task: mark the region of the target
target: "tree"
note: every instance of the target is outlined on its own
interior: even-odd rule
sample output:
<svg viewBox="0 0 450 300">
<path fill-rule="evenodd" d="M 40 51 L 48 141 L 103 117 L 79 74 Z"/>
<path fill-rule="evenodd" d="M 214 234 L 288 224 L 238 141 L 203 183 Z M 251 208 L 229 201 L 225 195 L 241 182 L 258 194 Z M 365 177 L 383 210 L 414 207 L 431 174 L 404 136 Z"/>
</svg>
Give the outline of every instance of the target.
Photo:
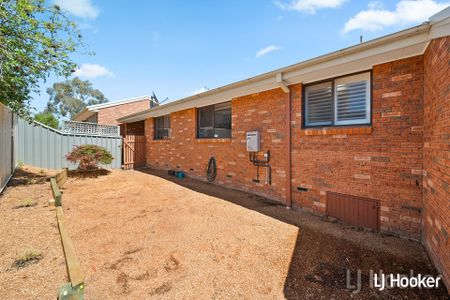
<svg viewBox="0 0 450 300">
<path fill-rule="evenodd" d="M 52 88 L 48 88 L 47 91 L 50 97 L 47 107 L 48 111 L 63 117 L 69 116 L 71 120 L 78 113 L 83 110 L 86 106 L 104 103 L 108 102 L 108 99 L 98 90 L 93 88 L 91 83 L 88 80 L 84 81 L 76 78 L 63 82 L 55 83 Z"/>
<path fill-rule="evenodd" d="M 39 93 L 39 84 L 51 74 L 67 77 L 74 70 L 76 66 L 69 57 L 70 53 L 74 52 L 82 45 L 81 36 L 76 26 L 57 5 L 48 5 L 50 1 L 42 0 L 1 0 L 0 5 L 0 101 L 8 106 L 21 116 L 29 117 L 31 109 L 30 105 L 31 93 Z"/>
<path fill-rule="evenodd" d="M 58 129 L 59 127 L 59 123 L 58 119 L 50 112 L 45 110 L 44 111 L 35 115 L 35 120 L 43 124 L 53 128 Z"/>
</svg>

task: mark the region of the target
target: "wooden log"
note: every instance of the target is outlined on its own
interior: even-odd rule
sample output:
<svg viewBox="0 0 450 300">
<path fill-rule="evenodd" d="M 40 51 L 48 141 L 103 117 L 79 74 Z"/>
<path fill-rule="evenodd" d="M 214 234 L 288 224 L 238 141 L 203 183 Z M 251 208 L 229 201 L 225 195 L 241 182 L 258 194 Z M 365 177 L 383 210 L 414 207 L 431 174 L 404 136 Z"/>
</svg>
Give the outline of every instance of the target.
<svg viewBox="0 0 450 300">
<path fill-rule="evenodd" d="M 68 176 L 68 168 L 63 168 L 61 172 L 57 173 L 55 176 L 56 181 L 59 187 L 64 187 L 62 186 L 66 183 Z"/>
<path fill-rule="evenodd" d="M 55 206 L 57 206 L 58 207 L 62 205 L 62 201 L 61 192 L 55 178 L 51 178 L 50 181 L 51 188 L 54 200 L 55 200 Z"/>
<path fill-rule="evenodd" d="M 57 207 L 56 210 L 57 219 L 63 247 L 64 254 L 66 259 L 66 263 L 69 277 L 72 287 L 80 286 L 84 281 L 84 277 L 81 271 L 80 265 L 78 260 L 76 256 L 75 249 L 72 241 L 65 226 L 65 220 L 63 211 L 62 207 Z"/>
</svg>

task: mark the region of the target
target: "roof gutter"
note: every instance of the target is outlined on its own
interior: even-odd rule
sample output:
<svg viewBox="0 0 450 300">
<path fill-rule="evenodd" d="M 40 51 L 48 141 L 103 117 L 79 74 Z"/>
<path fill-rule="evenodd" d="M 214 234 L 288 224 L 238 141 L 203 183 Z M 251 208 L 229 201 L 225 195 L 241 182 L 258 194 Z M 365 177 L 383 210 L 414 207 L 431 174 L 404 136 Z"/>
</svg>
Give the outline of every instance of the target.
<svg viewBox="0 0 450 300">
<path fill-rule="evenodd" d="M 430 30 L 431 25 L 428 21 L 420 25 L 395 33 L 379 38 L 356 45 L 323 55 L 298 63 L 243 80 L 220 87 L 198 94 L 177 100 L 161 106 L 136 113 L 118 119 L 120 123 L 139 121 L 154 116 L 158 116 L 158 111 L 167 110 L 174 106 L 184 106 L 184 104 L 210 96 L 216 95 L 227 92 L 231 90 L 240 88 L 244 86 L 272 79 L 275 87 L 280 87 L 286 92 L 286 85 L 296 83 L 291 81 L 287 82 L 288 73 L 331 61 L 357 53 L 404 39 L 426 33 Z M 187 108 L 181 108 L 181 110 Z"/>
</svg>

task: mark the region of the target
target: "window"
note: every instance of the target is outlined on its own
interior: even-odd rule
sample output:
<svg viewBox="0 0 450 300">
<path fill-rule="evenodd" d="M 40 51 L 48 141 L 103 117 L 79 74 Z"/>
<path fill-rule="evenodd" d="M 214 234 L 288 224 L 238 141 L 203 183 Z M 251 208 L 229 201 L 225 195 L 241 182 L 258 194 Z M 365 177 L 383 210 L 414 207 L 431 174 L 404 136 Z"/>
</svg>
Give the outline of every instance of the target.
<svg viewBox="0 0 450 300">
<path fill-rule="evenodd" d="M 198 110 L 198 130 L 197 134 L 198 138 L 231 138 L 231 102 L 227 102 L 200 108 Z"/>
<path fill-rule="evenodd" d="M 305 86 L 304 101 L 305 104 L 304 109 L 305 114 L 304 123 L 305 127 L 324 126 L 334 126 L 347 125 L 366 124 L 370 124 L 370 72 L 338 78 L 329 81 L 317 84 L 313 84 Z"/>
<path fill-rule="evenodd" d="M 155 140 L 168 139 L 170 138 L 170 115 L 163 115 L 165 116 L 158 117 L 154 119 L 154 134 L 155 132 L 154 138 Z"/>
</svg>

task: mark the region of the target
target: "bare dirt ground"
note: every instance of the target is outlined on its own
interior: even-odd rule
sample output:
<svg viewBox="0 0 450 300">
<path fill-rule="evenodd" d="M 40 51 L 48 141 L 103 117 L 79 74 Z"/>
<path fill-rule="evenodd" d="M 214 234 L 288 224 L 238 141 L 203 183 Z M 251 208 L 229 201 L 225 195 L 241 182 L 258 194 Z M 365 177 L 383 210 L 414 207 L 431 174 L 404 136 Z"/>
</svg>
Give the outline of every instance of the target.
<svg viewBox="0 0 450 300">
<path fill-rule="evenodd" d="M 54 174 L 47 171 L 25 167 L 17 171 L 8 186 L 0 196 L 0 299 L 56 299 L 58 287 L 67 281 L 66 267 L 57 226 L 55 211 L 47 206 L 51 195 L 48 180 L 49 176 Z M 35 257 L 27 262 L 15 262 L 27 252 L 32 253 Z"/>
<path fill-rule="evenodd" d="M 395 289 L 379 292 L 368 287 L 369 270 L 408 274 L 410 269 L 423 274 L 436 274 L 422 247 L 415 242 L 377 234 L 355 230 L 343 225 L 324 222 L 321 218 L 289 210 L 260 197 L 187 178 L 181 180 L 167 176 L 164 171 L 114 171 L 108 175 L 93 179 L 70 179 L 64 191 L 63 202 L 68 226 L 78 254 L 86 272 L 86 299 L 93 299 L 211 299 L 306 299 L 448 299 L 444 287 L 437 290 Z M 362 270 L 363 290 L 355 294 L 346 288 L 346 272 L 348 268 L 355 274 L 358 269 Z"/>
</svg>

